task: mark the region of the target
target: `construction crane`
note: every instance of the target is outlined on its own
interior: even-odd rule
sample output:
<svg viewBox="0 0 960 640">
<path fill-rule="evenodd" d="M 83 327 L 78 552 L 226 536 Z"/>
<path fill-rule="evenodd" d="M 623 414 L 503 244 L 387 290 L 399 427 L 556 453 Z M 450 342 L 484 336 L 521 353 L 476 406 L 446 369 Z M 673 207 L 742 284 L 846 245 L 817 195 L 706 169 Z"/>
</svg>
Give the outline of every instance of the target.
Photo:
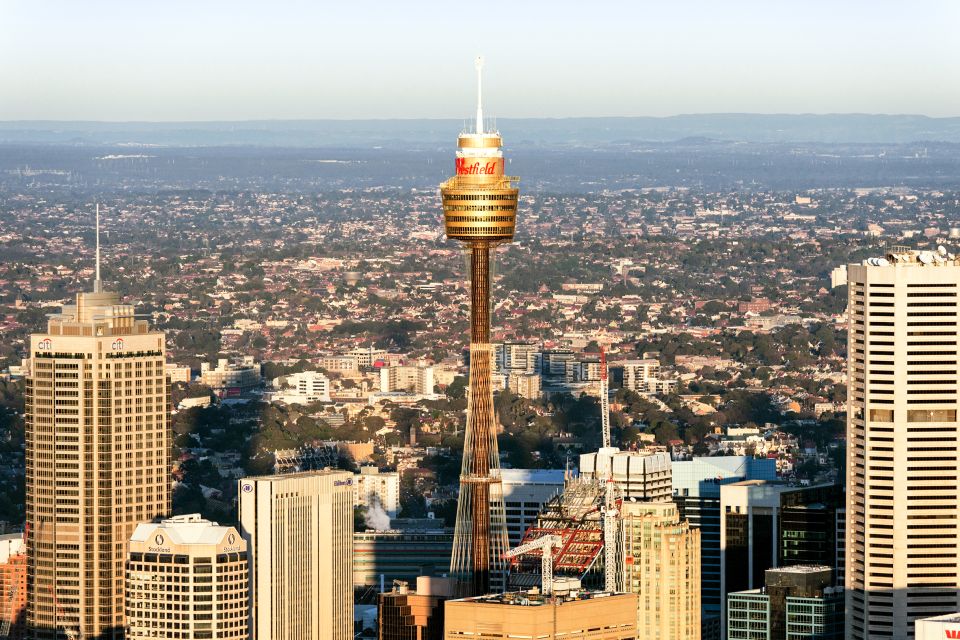
<svg viewBox="0 0 960 640">
<path fill-rule="evenodd" d="M 608 371 L 605 352 L 602 346 L 600 349 L 600 401 L 602 436 L 602 446 L 606 448 L 611 447 L 611 435 L 609 415 L 609 390 Z"/>
<path fill-rule="evenodd" d="M 617 551 L 619 546 L 618 525 L 618 519 L 619 512 L 616 506 L 615 490 L 616 486 L 613 480 L 613 458 L 611 457 L 606 479 L 603 520 L 604 554 L 604 587 L 607 592 L 617 592 Z M 608 449 L 612 447 L 609 413 L 609 389 L 608 370 L 605 351 L 601 346 L 600 351 L 600 400 L 602 435 L 602 446 Z"/>
<path fill-rule="evenodd" d="M 557 535 L 548 534 L 530 542 L 521 545 L 503 554 L 502 559 L 511 559 L 538 549 L 541 553 L 541 576 L 542 590 L 545 595 L 551 595 L 553 588 L 553 549 L 562 547 L 562 538 Z"/>
<path fill-rule="evenodd" d="M 612 478 L 606 479 L 603 520 L 604 550 L 604 590 L 611 593 L 617 592 L 617 551 L 619 547 L 618 522 L 619 511 L 616 506 L 616 501 L 614 493 L 616 487 Z"/>
</svg>

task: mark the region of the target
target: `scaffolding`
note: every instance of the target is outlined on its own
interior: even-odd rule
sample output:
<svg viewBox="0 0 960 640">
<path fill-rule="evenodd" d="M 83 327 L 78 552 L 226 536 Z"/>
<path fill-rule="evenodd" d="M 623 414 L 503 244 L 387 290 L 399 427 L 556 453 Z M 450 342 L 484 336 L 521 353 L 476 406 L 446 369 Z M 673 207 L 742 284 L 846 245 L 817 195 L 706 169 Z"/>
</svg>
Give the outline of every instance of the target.
<svg viewBox="0 0 960 640">
<path fill-rule="evenodd" d="M 340 455 L 339 449 L 335 443 L 325 443 L 318 446 L 310 446 L 294 449 L 274 450 L 274 473 L 280 474 L 314 470 L 321 470 L 328 467 L 337 467 Z"/>
<path fill-rule="evenodd" d="M 574 479 L 568 481 L 563 493 L 552 499 L 544 506 L 535 524 L 525 532 L 521 544 L 526 544 L 547 535 L 557 535 L 561 541 L 560 548 L 553 553 L 553 571 L 555 576 L 574 577 L 588 583 L 604 584 L 597 561 L 604 547 L 603 507 L 605 500 L 605 484 L 589 480 Z M 541 559 L 539 550 L 533 550 L 523 556 L 511 559 L 510 587 L 527 588 L 537 585 L 540 581 Z"/>
</svg>

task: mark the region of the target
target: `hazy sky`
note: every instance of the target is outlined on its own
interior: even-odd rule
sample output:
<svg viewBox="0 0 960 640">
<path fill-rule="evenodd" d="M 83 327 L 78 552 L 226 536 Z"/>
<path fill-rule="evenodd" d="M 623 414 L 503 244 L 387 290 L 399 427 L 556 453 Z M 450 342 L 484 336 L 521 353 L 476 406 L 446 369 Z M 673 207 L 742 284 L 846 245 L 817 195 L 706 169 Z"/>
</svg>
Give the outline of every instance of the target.
<svg viewBox="0 0 960 640">
<path fill-rule="evenodd" d="M 0 119 L 188 120 L 469 117 L 474 99 L 473 57 L 486 56 L 485 105 L 488 116 L 510 117 L 640 115 L 719 112 L 817 112 L 917 113 L 935 116 L 960 116 L 960 3 L 956 0 L 661 0 L 548 2 L 483 0 L 339 1 L 239 0 L 0 0 Z"/>
</svg>

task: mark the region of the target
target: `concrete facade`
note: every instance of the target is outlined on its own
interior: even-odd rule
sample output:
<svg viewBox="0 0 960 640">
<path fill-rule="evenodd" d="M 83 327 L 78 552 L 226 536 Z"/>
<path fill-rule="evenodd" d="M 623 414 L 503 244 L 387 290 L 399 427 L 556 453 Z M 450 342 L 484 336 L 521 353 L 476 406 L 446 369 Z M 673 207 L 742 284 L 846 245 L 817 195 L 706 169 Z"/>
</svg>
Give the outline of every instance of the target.
<svg viewBox="0 0 960 640">
<path fill-rule="evenodd" d="M 327 470 L 247 478 L 239 481 L 239 510 L 241 530 L 252 556 L 251 571 L 250 630 L 257 640 L 351 640 L 353 636 L 353 584 L 352 580 L 353 532 L 353 476 L 350 472 Z"/>
<path fill-rule="evenodd" d="M 846 557 L 847 637 L 856 640 L 879 637 L 913 638 L 913 620 L 960 611 L 960 574 L 957 570 L 960 539 L 956 521 L 960 518 L 960 473 L 958 469 L 958 330 L 957 318 L 960 283 L 960 262 L 942 253 L 897 250 L 885 257 L 848 265 L 848 370 L 849 374 L 847 448 Z"/>
</svg>

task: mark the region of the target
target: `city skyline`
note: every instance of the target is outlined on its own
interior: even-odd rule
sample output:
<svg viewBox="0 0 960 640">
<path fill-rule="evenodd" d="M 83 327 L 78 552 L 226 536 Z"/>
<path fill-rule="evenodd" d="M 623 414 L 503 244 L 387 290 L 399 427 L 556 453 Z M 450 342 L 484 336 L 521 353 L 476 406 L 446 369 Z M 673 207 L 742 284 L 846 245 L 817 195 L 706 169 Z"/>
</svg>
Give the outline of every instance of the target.
<svg viewBox="0 0 960 640">
<path fill-rule="evenodd" d="M 379 3 L 372 14 L 358 5 L 312 5 L 301 1 L 259 6 L 251 2 L 190 4 L 181 2 L 150 8 L 105 0 L 93 3 L 5 3 L 5 20 L 0 26 L 0 55 L 19 62 L 0 69 L 0 84 L 13 88 L 0 108 L 0 120 L 192 121 L 265 119 L 465 117 L 470 92 L 453 81 L 463 60 L 482 53 L 497 72 L 487 89 L 500 117 L 660 116 L 690 113 L 913 113 L 931 116 L 959 116 L 960 88 L 944 80 L 958 76 L 960 60 L 950 29 L 960 16 L 956 3 L 934 0 L 923 2 L 765 3 L 752 0 L 721 4 L 699 1 L 689 5 L 612 2 L 587 10 L 573 3 L 486 4 L 484 14 L 509 14 L 514 31 L 492 35 L 485 29 L 463 29 L 464 18 L 444 3 L 432 2 L 415 8 Z"/>
<path fill-rule="evenodd" d="M 953 30 L 960 6 L 943 0 L 826 2 L 546 3 L 316 5 L 300 0 L 264 5 L 247 0 L 138 6 L 111 0 L 37 6 L 0 1 L 9 18 L 0 24 L 0 85 L 13 88 L 0 110 L 0 583 L 0 640 L 121 640 L 125 638 L 280 640 L 542 639 L 656 640 L 926 640 L 927 632 L 960 638 L 959 346 L 960 328 L 960 92 Z M 692 105 L 708 115 L 663 117 Z M 921 117 L 832 112 L 925 112 Z"/>
</svg>

